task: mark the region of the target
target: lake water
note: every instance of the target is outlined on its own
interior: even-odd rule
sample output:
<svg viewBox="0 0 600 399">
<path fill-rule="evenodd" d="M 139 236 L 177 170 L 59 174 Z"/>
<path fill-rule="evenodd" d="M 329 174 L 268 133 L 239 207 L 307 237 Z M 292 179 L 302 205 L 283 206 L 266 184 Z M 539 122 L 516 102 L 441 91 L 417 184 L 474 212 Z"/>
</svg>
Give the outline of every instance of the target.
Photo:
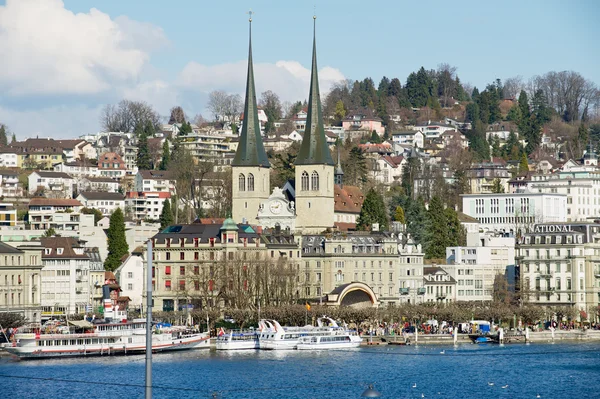
<svg viewBox="0 0 600 399">
<path fill-rule="evenodd" d="M 543 398 L 600 398 L 600 344 L 580 344 L 483 345 L 437 346 L 376 346 L 344 351 L 309 352 L 301 351 L 255 351 L 233 352 L 198 351 L 153 355 L 153 398 L 208 398 L 214 397 L 226 399 L 259 398 L 359 398 L 368 383 L 374 383 L 384 398 L 462 398 L 536 398 L 538 394 Z M 0 359 L 0 391 L 5 397 L 42 399 L 138 398 L 144 398 L 144 356 L 16 361 L 6 358 Z"/>
</svg>

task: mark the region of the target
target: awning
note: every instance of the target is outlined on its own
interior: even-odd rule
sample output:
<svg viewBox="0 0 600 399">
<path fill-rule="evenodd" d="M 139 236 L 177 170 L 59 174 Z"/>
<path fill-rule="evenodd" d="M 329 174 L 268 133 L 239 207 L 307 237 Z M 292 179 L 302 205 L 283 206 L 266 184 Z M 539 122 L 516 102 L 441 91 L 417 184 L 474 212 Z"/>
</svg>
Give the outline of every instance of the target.
<svg viewBox="0 0 600 399">
<path fill-rule="evenodd" d="M 586 311 L 582 310 L 580 310 L 580 317 L 583 319 L 587 319 L 587 315 Z"/>
<path fill-rule="evenodd" d="M 93 326 L 93 324 L 85 320 L 77 320 L 73 321 L 69 320 L 68 323 L 71 325 L 81 328 L 92 328 Z"/>
</svg>

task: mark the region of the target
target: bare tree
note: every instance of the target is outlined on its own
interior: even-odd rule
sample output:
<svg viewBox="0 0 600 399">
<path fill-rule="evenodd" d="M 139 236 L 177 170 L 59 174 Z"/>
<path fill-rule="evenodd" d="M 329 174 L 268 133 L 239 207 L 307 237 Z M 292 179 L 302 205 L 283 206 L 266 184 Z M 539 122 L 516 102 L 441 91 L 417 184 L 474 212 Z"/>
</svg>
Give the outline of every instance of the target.
<svg viewBox="0 0 600 399">
<path fill-rule="evenodd" d="M 225 91 L 219 90 L 215 90 L 210 93 L 208 102 L 207 106 L 208 110 L 210 110 L 214 117 L 214 120 L 218 122 L 223 120 L 226 114 L 229 100 L 229 95 Z"/>
<path fill-rule="evenodd" d="M 522 76 L 518 75 L 509 78 L 504 81 L 503 90 L 504 97 L 508 99 L 517 99 L 520 93 L 525 87 Z"/>
<path fill-rule="evenodd" d="M 452 96 L 456 89 L 456 67 L 451 66 L 447 63 L 443 63 L 438 65 L 438 69 L 436 74 L 438 85 L 438 93 L 442 98 L 442 106 L 447 107 Z"/>
<path fill-rule="evenodd" d="M 238 122 L 243 109 L 243 104 L 242 97 L 238 94 L 232 94 L 227 96 L 226 101 L 225 107 L 224 114 L 227 118 L 227 122 L 231 124 Z"/>
<path fill-rule="evenodd" d="M 171 109 L 169 122 L 169 124 L 182 123 L 186 121 L 187 119 L 185 113 L 182 108 L 181 106 L 176 106 L 172 108 Z"/>
<path fill-rule="evenodd" d="M 207 123 L 207 120 L 200 114 L 196 114 L 193 119 L 192 121 L 196 126 L 200 127 Z"/>
<path fill-rule="evenodd" d="M 136 126 L 140 125 L 142 126 L 149 122 L 153 125 L 156 130 L 160 130 L 161 121 L 161 117 L 148 103 L 141 101 L 122 100 L 116 105 L 108 104 L 101 110 L 100 120 L 102 127 L 105 131 L 122 132 L 133 132 Z"/>
</svg>

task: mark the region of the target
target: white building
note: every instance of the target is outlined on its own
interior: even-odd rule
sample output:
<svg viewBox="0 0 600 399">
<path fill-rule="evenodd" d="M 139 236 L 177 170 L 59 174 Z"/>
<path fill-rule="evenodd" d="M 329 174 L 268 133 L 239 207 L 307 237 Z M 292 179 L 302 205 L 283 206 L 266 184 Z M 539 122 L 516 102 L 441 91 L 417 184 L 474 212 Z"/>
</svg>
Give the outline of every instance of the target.
<svg viewBox="0 0 600 399">
<path fill-rule="evenodd" d="M 424 302 L 426 289 L 424 287 L 424 263 L 423 265 L 424 254 L 420 244 L 416 245 L 409 235 L 405 243 L 398 246 L 398 252 L 400 260 L 398 276 L 399 280 L 399 300 L 400 304 L 415 304 Z"/>
<path fill-rule="evenodd" d="M 126 192 L 125 205 L 126 214 L 130 212 L 129 216 L 136 220 L 158 220 L 162 211 L 163 205 L 165 200 L 170 198 L 171 194 L 167 191 L 157 192 L 139 192 Z"/>
<path fill-rule="evenodd" d="M 440 137 L 443 133 L 450 130 L 454 130 L 455 128 L 454 126 L 443 123 L 431 123 L 430 121 L 426 124 L 421 124 L 416 126 L 412 129 L 422 132 L 425 136 L 426 139 L 432 139 Z"/>
<path fill-rule="evenodd" d="M 105 192 L 81 192 L 77 198 L 86 208 L 95 208 L 101 211 L 104 216 L 109 216 L 118 208 L 125 209 L 125 196 L 119 193 Z"/>
<path fill-rule="evenodd" d="M 483 231 L 493 231 L 516 234 L 517 231 L 528 231 L 535 223 L 550 222 L 563 222 L 567 220 L 567 198 L 565 194 L 550 193 L 528 193 L 490 194 L 462 194 L 462 212 L 478 220 Z"/>
<path fill-rule="evenodd" d="M 524 235 L 519 244 L 517 253 L 520 281 L 518 285 L 523 301 L 542 305 L 561 306 L 573 307 L 590 315 L 596 315 L 600 299 L 600 225 L 593 223 L 557 223 L 535 225 L 533 231 Z M 589 320 L 594 321 L 595 317 L 591 316 Z"/>
<path fill-rule="evenodd" d="M 171 171 L 149 170 L 139 170 L 135 177 L 135 181 L 134 190 L 140 192 L 163 192 L 165 191 L 174 194 L 175 192 L 175 185 L 176 181 L 173 177 Z"/>
<path fill-rule="evenodd" d="M 130 250 L 146 245 L 147 241 L 152 237 L 158 233 L 160 229 L 160 223 L 151 223 L 143 221 L 134 222 L 128 221 L 125 224 L 125 234 L 127 243 Z M 106 229 L 109 225 L 109 219 L 106 222 Z"/>
<path fill-rule="evenodd" d="M 538 175 L 534 175 L 528 183 L 528 188 L 535 193 L 552 193 L 566 196 L 566 205 L 562 208 L 566 210 L 566 219 L 561 221 L 584 221 L 590 218 L 596 218 L 600 217 L 600 172 L 594 164 L 588 165 L 582 165 L 571 160 L 566 163 L 556 172 L 552 174 Z M 545 220 L 539 222 L 551 222 L 555 220 Z"/>
<path fill-rule="evenodd" d="M 456 280 L 445 270 L 441 267 L 433 265 L 434 266 L 427 266 L 423 268 L 423 286 L 425 289 L 424 302 L 435 303 L 448 303 L 455 302 L 456 294 Z"/>
<path fill-rule="evenodd" d="M 82 205 L 78 200 L 68 199 L 32 198 L 28 206 L 28 219 L 31 229 L 36 230 L 46 230 L 52 227 L 56 230 L 73 231 L 79 230 L 79 224 L 88 222 L 90 217 L 93 226 L 93 215 L 88 215 L 80 214 Z"/>
<path fill-rule="evenodd" d="M 395 144 L 413 146 L 420 148 L 424 148 L 425 136 L 421 131 L 410 130 L 408 131 L 404 131 L 396 132 L 392 134 L 392 139 Z"/>
<path fill-rule="evenodd" d="M 47 171 L 33 171 L 28 178 L 28 191 L 30 195 L 34 194 L 38 189 L 44 189 L 46 197 L 63 198 L 72 198 L 75 181 L 70 175 L 61 172 Z"/>
<path fill-rule="evenodd" d="M 129 307 L 133 309 L 140 309 L 143 304 L 144 284 L 144 260 L 142 251 L 134 250 L 118 268 L 114 273 L 121 288 L 120 296 L 126 296 L 130 298 Z"/>
<path fill-rule="evenodd" d="M 42 260 L 43 264 L 41 289 L 42 319 L 48 319 L 54 317 L 63 317 L 67 315 L 85 313 L 87 304 L 91 304 L 90 269 L 90 258 L 85 254 L 83 242 L 71 237 L 44 237 L 40 239 L 43 247 Z"/>
<path fill-rule="evenodd" d="M 18 172 L 6 170 L 2 170 L 0 173 L 0 196 L 5 197 L 23 197 L 23 188 L 19 181 Z"/>
<path fill-rule="evenodd" d="M 114 193 L 119 192 L 120 182 L 114 179 L 107 177 L 84 177 L 78 180 L 78 192 L 87 191 L 100 191 Z"/>
<path fill-rule="evenodd" d="M 18 157 L 17 152 L 14 148 L 8 147 L 0 148 L 0 167 L 5 168 L 18 168 Z"/>
<path fill-rule="evenodd" d="M 70 162 L 63 162 L 55 164 L 53 168 L 55 172 L 60 172 L 65 173 L 75 178 L 79 178 L 94 176 L 99 176 L 99 172 L 98 167 L 96 162 L 92 162 L 86 159 L 87 160 L 77 160 Z"/>
</svg>

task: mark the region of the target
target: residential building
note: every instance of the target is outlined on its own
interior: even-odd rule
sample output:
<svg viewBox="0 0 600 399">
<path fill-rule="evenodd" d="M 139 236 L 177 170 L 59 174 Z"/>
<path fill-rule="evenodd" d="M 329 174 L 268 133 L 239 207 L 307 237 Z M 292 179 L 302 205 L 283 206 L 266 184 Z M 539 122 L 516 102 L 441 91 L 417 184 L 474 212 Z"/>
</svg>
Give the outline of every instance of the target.
<svg viewBox="0 0 600 399">
<path fill-rule="evenodd" d="M 403 167 L 408 163 L 407 159 L 403 156 L 377 155 L 369 157 L 371 161 L 370 164 L 373 180 L 386 186 L 390 186 L 395 183 L 400 183 L 402 177 Z"/>
<path fill-rule="evenodd" d="M 59 143 L 53 139 L 49 139 L 30 138 L 20 142 L 16 142 L 9 144 L 9 147 L 15 151 L 18 157 L 17 162 L 17 167 L 21 168 L 36 169 L 34 168 L 48 169 L 52 169 L 53 165 L 63 161 L 63 150 Z"/>
<path fill-rule="evenodd" d="M 375 294 L 377 303 L 394 305 L 399 302 L 399 283 L 400 260 L 398 253 L 399 238 L 391 233 L 379 232 L 347 232 L 347 233 L 307 235 L 302 235 L 302 265 L 301 270 L 304 274 L 302 281 L 304 285 L 304 296 L 308 298 L 318 298 L 342 285 L 355 282 L 360 282 L 368 285 Z"/>
<path fill-rule="evenodd" d="M 103 307 L 103 298 L 102 287 L 105 281 L 105 272 L 103 259 L 98 248 L 96 247 L 85 247 L 84 252 L 90 259 L 89 279 L 90 287 L 90 293 L 92 309 L 93 312 L 100 312 L 99 308 Z"/>
<path fill-rule="evenodd" d="M 152 237 L 153 249 L 153 296 L 155 309 L 167 311 L 185 308 L 189 304 L 196 308 L 212 307 L 228 305 L 235 294 L 245 291 L 254 295 L 263 303 L 275 303 L 263 286 L 255 284 L 257 279 L 256 270 L 262 270 L 265 285 L 271 286 L 276 283 L 270 278 L 279 278 L 280 301 L 284 295 L 290 300 L 297 300 L 301 295 L 296 276 L 300 260 L 300 249 L 293 236 L 281 232 L 259 235 L 250 225 L 236 225 L 232 219 L 227 219 L 221 224 L 202 224 L 176 225 Z M 241 279 L 228 280 L 226 275 L 243 271 Z M 276 269 L 285 271 L 285 275 L 278 275 Z"/>
<path fill-rule="evenodd" d="M 470 185 L 470 192 L 474 194 L 488 194 L 494 192 L 496 185 L 499 185 L 501 192 L 508 192 L 508 182 L 512 176 L 506 166 L 498 163 L 479 163 L 471 166 L 467 173 Z"/>
<path fill-rule="evenodd" d="M 75 181 L 70 175 L 61 172 L 47 171 L 33 171 L 28 178 L 28 191 L 30 195 L 42 191 L 47 198 L 72 198 L 74 189 Z"/>
<path fill-rule="evenodd" d="M 342 126 L 345 131 L 364 131 L 370 133 L 374 131 L 381 136 L 385 133 L 385 127 L 383 126 L 383 122 L 381 118 L 368 116 L 364 114 L 358 113 L 350 113 L 342 122 Z"/>
<path fill-rule="evenodd" d="M 0 312 L 10 312 L 22 314 L 30 322 L 40 322 L 41 315 L 40 278 L 42 267 L 42 248 L 38 245 L 29 244 L 16 247 L 0 242 Z"/>
<path fill-rule="evenodd" d="M 117 193 L 121 187 L 121 183 L 113 178 L 105 177 L 84 177 L 78 180 L 78 192 L 87 191 L 99 191 L 113 193 Z"/>
<path fill-rule="evenodd" d="M 134 190 L 140 192 L 168 192 L 175 195 L 175 188 L 176 180 L 171 171 L 149 170 L 139 170 L 135 177 L 135 181 Z"/>
<path fill-rule="evenodd" d="M 86 215 L 79 213 L 83 205 L 77 200 L 69 199 L 32 198 L 28 206 L 28 221 L 32 230 L 47 230 L 51 228 L 64 231 L 78 231 L 82 223 L 86 224 L 90 223 L 89 219 L 91 216 L 91 223 L 93 227 L 93 215 Z"/>
<path fill-rule="evenodd" d="M 15 168 L 19 167 L 19 163 L 18 150 L 11 147 L 0 148 L 0 168 Z"/>
<path fill-rule="evenodd" d="M 402 131 L 396 132 L 392 134 L 392 139 L 394 144 L 411 146 L 412 147 L 424 148 L 425 142 L 425 135 L 421 131 L 410 130 L 406 131 Z"/>
<path fill-rule="evenodd" d="M 151 223 L 142 220 L 133 222 L 129 221 L 125 222 L 125 231 L 126 241 L 128 245 L 128 248 L 137 248 L 145 245 L 149 239 L 160 231 L 160 223 Z M 109 219 L 107 218 L 104 228 L 109 228 Z"/>
<path fill-rule="evenodd" d="M 0 173 L 0 196 L 5 197 L 15 198 L 24 197 L 24 191 L 22 186 L 19 180 L 19 174 L 17 171 L 3 170 Z"/>
<path fill-rule="evenodd" d="M 455 130 L 455 126 L 450 125 L 443 123 L 433 123 L 430 121 L 427 122 L 429 123 L 416 125 L 413 129 L 421 132 L 425 135 L 425 139 L 431 139 L 438 138 L 445 132 L 451 130 Z"/>
<path fill-rule="evenodd" d="M 448 303 L 455 302 L 456 288 L 456 281 L 447 271 L 440 267 L 435 265 L 433 266 L 425 266 L 423 269 L 423 289 L 425 287 L 424 302 L 433 303 Z"/>
<path fill-rule="evenodd" d="M 364 195 L 359 187 L 344 185 L 339 183 L 334 185 L 334 223 L 337 228 L 341 230 L 355 230 L 357 221 L 364 201 Z"/>
<path fill-rule="evenodd" d="M 145 220 L 158 220 L 162 211 L 163 205 L 165 200 L 171 198 L 171 194 L 165 191 L 163 192 L 127 192 L 125 198 L 125 214 L 136 220 L 142 221 Z"/>
<path fill-rule="evenodd" d="M 42 320 L 57 317 L 63 317 L 73 314 L 85 313 L 87 305 L 91 302 L 90 283 L 90 259 L 84 251 L 84 242 L 72 237 L 42 237 L 40 240 L 43 248 L 42 259 L 43 266 L 41 288 Z"/>
<path fill-rule="evenodd" d="M 17 211 L 14 207 L 12 203 L 0 203 L 0 226 L 7 227 L 16 226 L 17 222 Z"/>
<path fill-rule="evenodd" d="M 465 149 L 469 147 L 469 142 L 465 135 L 455 130 L 448 130 L 442 133 L 440 137 L 442 141 L 443 147 L 460 148 Z"/>
<path fill-rule="evenodd" d="M 110 216 L 118 207 L 123 211 L 125 207 L 125 196 L 119 193 L 107 192 L 81 192 L 77 198 L 86 208 L 95 208 L 101 211 L 104 216 Z"/>
<path fill-rule="evenodd" d="M 399 304 L 416 304 L 425 302 L 425 297 L 426 289 L 424 286 L 424 254 L 420 243 L 416 245 L 408 233 L 398 246 L 399 266 L 398 276 L 399 296 Z"/>
<path fill-rule="evenodd" d="M 478 220 L 480 229 L 486 231 L 507 233 L 515 235 L 520 231 L 528 231 L 535 223 L 554 222 L 567 222 L 567 196 L 563 194 L 553 194 L 524 192 L 526 193 L 492 194 L 462 194 L 462 212 Z"/>
<path fill-rule="evenodd" d="M 77 160 L 94 159 L 96 158 L 96 152 L 93 146 L 89 143 L 84 140 L 80 139 L 67 139 L 63 140 L 56 140 L 57 145 L 62 148 L 63 152 L 63 159 L 67 162 L 72 162 Z"/>
<path fill-rule="evenodd" d="M 144 277 L 145 263 L 142 247 L 139 247 L 134 249 L 130 255 L 129 254 L 115 272 L 115 276 L 121 288 L 121 295 L 126 296 L 130 298 L 129 305 L 131 309 L 140 309 L 146 305 L 143 301 L 144 285 Z"/>
<path fill-rule="evenodd" d="M 126 168 L 125 163 L 122 159 L 120 155 L 114 152 L 106 152 L 98 157 L 98 167 L 99 173 L 101 177 L 107 177 L 114 178 L 118 180 L 122 179 L 126 174 Z"/>
<path fill-rule="evenodd" d="M 99 176 L 98 166 L 96 161 L 85 158 L 84 159 L 80 159 L 69 162 L 61 162 L 54 165 L 53 168 L 55 172 L 62 172 L 67 174 L 75 178 L 80 179 L 93 176 Z"/>
<path fill-rule="evenodd" d="M 552 223 L 536 224 L 531 232 L 525 234 L 518 243 L 517 258 L 520 279 L 517 285 L 520 297 L 524 303 L 531 303 L 548 306 L 568 306 L 589 314 L 595 314 L 600 303 L 600 225 L 595 223 L 573 222 L 566 223 Z"/>
</svg>

